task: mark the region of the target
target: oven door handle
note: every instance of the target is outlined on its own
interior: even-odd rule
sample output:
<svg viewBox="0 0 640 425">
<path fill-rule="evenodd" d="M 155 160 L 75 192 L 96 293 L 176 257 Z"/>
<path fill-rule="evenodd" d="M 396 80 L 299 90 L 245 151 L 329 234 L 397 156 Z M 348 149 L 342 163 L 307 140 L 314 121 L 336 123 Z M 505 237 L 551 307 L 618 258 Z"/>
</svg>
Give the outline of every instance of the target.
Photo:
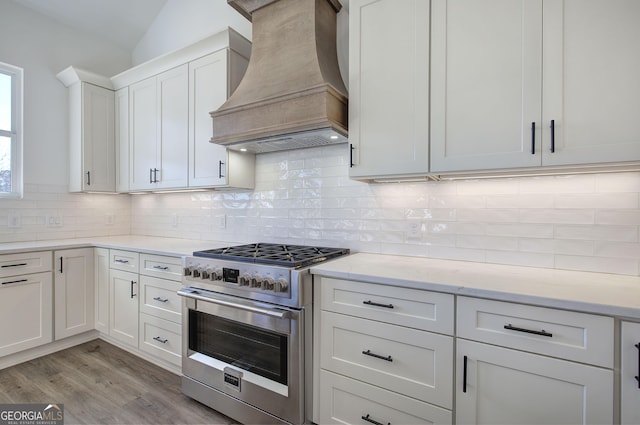
<svg viewBox="0 0 640 425">
<path fill-rule="evenodd" d="M 261 314 L 280 319 L 288 319 L 291 315 L 291 311 L 274 310 L 266 309 L 232 302 L 214 298 L 206 297 L 198 294 L 198 293 L 191 290 L 183 290 L 178 290 L 178 295 L 184 297 L 212 303 L 229 307 L 236 308 L 255 313 Z"/>
</svg>

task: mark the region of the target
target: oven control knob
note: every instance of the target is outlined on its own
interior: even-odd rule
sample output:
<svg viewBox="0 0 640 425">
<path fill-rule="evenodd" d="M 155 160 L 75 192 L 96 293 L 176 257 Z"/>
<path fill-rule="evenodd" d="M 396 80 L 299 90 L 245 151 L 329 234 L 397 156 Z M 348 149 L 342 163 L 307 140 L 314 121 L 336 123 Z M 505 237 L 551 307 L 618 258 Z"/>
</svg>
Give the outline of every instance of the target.
<svg viewBox="0 0 640 425">
<path fill-rule="evenodd" d="M 190 267 L 184 267 L 184 276 L 191 276 L 192 274 L 192 268 Z"/>
<path fill-rule="evenodd" d="M 255 275 L 251 278 L 251 282 L 250 286 L 253 288 L 261 288 L 262 282 L 262 280 L 260 276 L 259 275 Z"/>
<path fill-rule="evenodd" d="M 287 292 L 288 288 L 288 282 L 284 279 L 279 279 L 276 283 L 275 288 L 274 290 L 278 292 Z"/>
<path fill-rule="evenodd" d="M 272 291 L 275 290 L 276 283 L 274 278 L 270 277 L 267 277 L 262 283 L 262 287 L 264 290 L 268 290 Z"/>
<path fill-rule="evenodd" d="M 243 274 L 239 277 L 238 281 L 240 286 L 249 286 L 251 281 L 251 276 L 247 274 Z"/>
<path fill-rule="evenodd" d="M 211 270 L 210 268 L 206 268 L 208 269 L 202 271 L 201 273 L 201 277 L 203 280 L 207 280 L 210 278 L 211 274 Z"/>
<path fill-rule="evenodd" d="M 211 273 L 211 280 L 215 281 L 220 280 L 222 280 L 223 276 L 222 274 L 222 270 L 218 269 Z"/>
<path fill-rule="evenodd" d="M 192 275 L 195 278 L 197 278 L 201 276 L 202 270 L 200 267 L 198 268 L 193 270 Z"/>
</svg>

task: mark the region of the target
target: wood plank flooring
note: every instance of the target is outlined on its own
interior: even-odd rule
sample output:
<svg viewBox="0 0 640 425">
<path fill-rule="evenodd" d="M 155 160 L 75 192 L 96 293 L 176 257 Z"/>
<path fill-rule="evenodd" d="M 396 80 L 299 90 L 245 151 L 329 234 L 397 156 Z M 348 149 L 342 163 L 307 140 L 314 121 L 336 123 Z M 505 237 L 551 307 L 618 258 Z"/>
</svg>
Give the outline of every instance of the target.
<svg viewBox="0 0 640 425">
<path fill-rule="evenodd" d="M 180 377 L 129 353 L 102 340 L 97 339 L 53 354 L 0 370 L 0 403 L 64 403 L 65 424 L 234 424 L 233 420 L 181 394 Z"/>
</svg>

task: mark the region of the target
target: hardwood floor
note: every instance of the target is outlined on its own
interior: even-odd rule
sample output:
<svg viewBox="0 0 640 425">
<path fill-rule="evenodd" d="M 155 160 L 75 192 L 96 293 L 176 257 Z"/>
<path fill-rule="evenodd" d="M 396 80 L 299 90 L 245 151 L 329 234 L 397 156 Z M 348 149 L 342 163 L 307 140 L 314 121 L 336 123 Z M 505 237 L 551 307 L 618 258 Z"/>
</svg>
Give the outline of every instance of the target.
<svg viewBox="0 0 640 425">
<path fill-rule="evenodd" d="M 98 339 L 81 345 L 4 369 L 0 371 L 0 403 L 64 403 L 65 424 L 233 424 L 233 420 L 183 395 L 180 386 L 180 377 L 135 356 L 104 341 Z"/>
</svg>

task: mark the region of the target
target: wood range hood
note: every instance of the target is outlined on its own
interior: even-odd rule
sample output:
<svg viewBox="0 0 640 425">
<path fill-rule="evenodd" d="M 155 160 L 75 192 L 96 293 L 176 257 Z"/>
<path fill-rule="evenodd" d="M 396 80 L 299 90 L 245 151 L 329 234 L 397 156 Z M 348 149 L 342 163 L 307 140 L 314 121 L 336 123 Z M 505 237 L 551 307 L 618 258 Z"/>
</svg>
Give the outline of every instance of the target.
<svg viewBox="0 0 640 425">
<path fill-rule="evenodd" d="M 336 48 L 336 15 L 342 6 L 338 0 L 228 0 L 229 4 L 252 22 L 252 51 L 247 71 L 233 95 L 217 110 L 210 113 L 213 119 L 213 136 L 210 142 L 222 145 L 234 150 L 244 150 L 256 153 L 286 150 L 346 142 L 348 133 L 348 103 L 347 92 L 339 71 Z"/>
</svg>

